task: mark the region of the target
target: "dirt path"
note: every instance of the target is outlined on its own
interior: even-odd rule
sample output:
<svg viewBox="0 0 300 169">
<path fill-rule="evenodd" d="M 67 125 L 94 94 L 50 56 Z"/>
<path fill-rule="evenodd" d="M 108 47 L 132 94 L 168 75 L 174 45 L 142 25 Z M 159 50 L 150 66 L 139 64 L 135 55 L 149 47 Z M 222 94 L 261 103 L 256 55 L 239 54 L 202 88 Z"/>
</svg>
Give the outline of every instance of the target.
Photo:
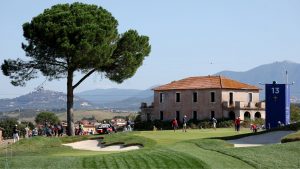
<svg viewBox="0 0 300 169">
<path fill-rule="evenodd" d="M 273 131 L 275 132 L 271 132 L 263 134 L 250 136 L 238 139 L 228 141 L 229 143 L 234 144 L 235 147 L 245 147 L 256 146 L 260 146 L 268 144 L 277 144 L 281 143 L 281 139 L 285 136 L 289 134 L 294 133 L 294 131 Z"/>
</svg>

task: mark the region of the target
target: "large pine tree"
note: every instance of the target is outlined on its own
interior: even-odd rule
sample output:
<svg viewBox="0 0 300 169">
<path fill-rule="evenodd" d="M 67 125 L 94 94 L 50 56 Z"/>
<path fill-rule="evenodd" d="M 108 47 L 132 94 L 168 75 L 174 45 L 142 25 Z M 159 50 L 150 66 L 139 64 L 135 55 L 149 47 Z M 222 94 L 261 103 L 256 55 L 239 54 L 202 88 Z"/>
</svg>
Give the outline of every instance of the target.
<svg viewBox="0 0 300 169">
<path fill-rule="evenodd" d="M 3 74 L 11 78 L 11 83 L 16 86 L 24 86 L 25 82 L 37 77 L 37 73 L 40 72 L 50 80 L 63 78 L 67 78 L 67 109 L 68 135 L 74 135 L 73 102 L 73 93 L 75 88 L 88 77 L 95 72 L 99 72 L 105 75 L 109 79 L 118 83 L 122 83 L 126 79 L 132 77 L 141 65 L 145 57 L 149 55 L 151 49 L 148 37 L 139 35 L 136 30 L 130 30 L 120 35 L 117 29 L 118 23 L 111 13 L 101 7 L 79 3 L 72 4 L 60 4 L 47 9 L 41 14 L 35 17 L 29 22 L 23 25 L 24 36 L 28 43 L 21 44 L 28 58 L 26 61 L 19 59 L 13 60 L 9 59 L 5 60 L 1 67 Z M 75 72 L 80 72 L 84 74 L 78 82 L 74 83 L 73 78 Z"/>
</svg>

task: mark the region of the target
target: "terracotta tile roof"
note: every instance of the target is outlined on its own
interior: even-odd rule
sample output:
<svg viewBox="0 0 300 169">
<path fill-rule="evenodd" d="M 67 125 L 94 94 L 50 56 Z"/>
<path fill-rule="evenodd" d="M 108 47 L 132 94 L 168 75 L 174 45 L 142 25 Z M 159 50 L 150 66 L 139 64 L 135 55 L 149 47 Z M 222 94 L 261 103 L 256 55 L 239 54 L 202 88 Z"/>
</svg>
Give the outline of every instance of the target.
<svg viewBox="0 0 300 169">
<path fill-rule="evenodd" d="M 177 90 L 196 89 L 230 89 L 251 90 L 259 90 L 259 88 L 255 86 L 250 85 L 233 80 L 222 76 L 200 76 L 198 77 L 191 77 L 176 81 L 174 81 L 165 85 L 159 86 L 153 89 L 154 91 L 169 90 Z"/>
</svg>

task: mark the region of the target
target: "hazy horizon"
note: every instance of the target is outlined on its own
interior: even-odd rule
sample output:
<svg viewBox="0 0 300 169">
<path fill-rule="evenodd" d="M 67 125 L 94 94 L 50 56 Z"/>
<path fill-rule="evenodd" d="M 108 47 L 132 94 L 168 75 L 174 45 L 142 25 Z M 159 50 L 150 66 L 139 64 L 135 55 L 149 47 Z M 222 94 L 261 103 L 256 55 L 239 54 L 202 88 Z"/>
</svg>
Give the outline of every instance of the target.
<svg viewBox="0 0 300 169">
<path fill-rule="evenodd" d="M 258 0 L 250 1 L 228 0 L 204 1 L 192 0 L 188 2 L 167 0 L 163 1 L 154 0 L 141 2 L 137 0 L 125 1 L 114 0 L 108 1 L 85 0 L 80 2 L 101 6 L 108 10 L 119 21 L 119 34 L 129 29 L 136 29 L 140 34 L 149 36 L 152 51 L 133 77 L 120 84 L 113 83 L 97 74 L 91 76 L 75 89 L 75 93 L 98 88 L 105 89 L 110 88 L 133 89 L 146 89 L 154 85 L 163 84 L 190 76 L 204 76 L 214 74 L 224 70 L 235 71 L 246 71 L 261 65 L 288 60 L 293 62 L 300 63 L 300 47 L 300 24 L 299 20 L 300 12 L 300 1 L 295 0 L 287 1 L 262 1 Z M 0 44 L 0 63 L 9 58 L 14 59 L 18 58 L 26 59 L 25 54 L 21 47 L 21 42 L 26 42 L 23 37 L 22 25 L 52 6 L 59 3 L 71 3 L 76 2 L 70 0 L 36 1 L 30 0 L 22 1 L 13 0 L 0 2 L 1 37 Z M 15 87 L 10 84 L 10 79 L 0 72 L 0 98 L 13 98 L 34 91 L 36 87 L 43 86 L 45 89 L 66 92 L 66 79 L 56 80 L 44 82 L 46 77 L 41 76 L 37 79 L 28 82 L 26 87 Z M 75 81 L 81 78 L 82 74 L 76 74 Z"/>
</svg>

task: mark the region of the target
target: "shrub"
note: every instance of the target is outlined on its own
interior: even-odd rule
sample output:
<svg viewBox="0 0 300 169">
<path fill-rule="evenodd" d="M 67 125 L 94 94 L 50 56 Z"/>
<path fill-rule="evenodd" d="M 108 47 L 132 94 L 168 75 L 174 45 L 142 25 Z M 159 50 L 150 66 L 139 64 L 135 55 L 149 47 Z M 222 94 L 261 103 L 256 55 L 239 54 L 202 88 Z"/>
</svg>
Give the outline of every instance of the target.
<svg viewBox="0 0 300 169">
<path fill-rule="evenodd" d="M 163 121 L 159 120 L 155 120 L 154 119 L 153 124 L 158 130 L 163 129 L 172 129 L 172 125 L 171 121 Z M 179 125 L 180 127 L 180 124 Z"/>
<path fill-rule="evenodd" d="M 298 123 L 292 123 L 289 125 L 284 126 L 284 129 L 289 130 L 295 130 L 296 131 L 300 129 L 300 122 L 296 122 Z"/>
<path fill-rule="evenodd" d="M 225 120 L 227 119 L 223 120 L 223 122 L 221 119 L 221 121 L 217 123 L 217 127 L 222 128 L 230 128 L 234 127 L 234 121 L 232 120 Z"/>
<path fill-rule="evenodd" d="M 154 125 L 158 130 L 162 129 L 166 130 L 167 129 L 172 129 L 172 126 L 171 121 L 163 121 L 159 120 L 149 121 L 141 121 L 137 120 L 136 122 L 135 120 L 135 129 L 138 130 L 153 130 Z M 212 121 L 208 119 L 202 120 L 200 120 L 190 119 L 187 124 L 189 128 L 194 129 L 200 129 L 204 128 L 204 129 L 213 127 Z M 220 119 L 217 119 L 217 127 L 220 128 L 230 128 L 234 127 L 234 121 L 230 119 L 224 118 Z M 253 123 L 257 125 L 261 125 L 264 124 L 264 120 L 262 119 L 257 119 L 255 120 L 246 120 L 241 123 L 241 126 L 244 127 L 249 128 L 251 123 Z M 182 127 L 182 125 L 179 121 L 178 123 L 179 127 Z"/>
<path fill-rule="evenodd" d="M 191 129 L 198 129 L 199 127 L 197 124 L 191 123 L 189 125 Z"/>
<path fill-rule="evenodd" d="M 207 121 L 202 121 L 198 124 L 199 128 L 204 128 L 204 129 L 208 128 L 212 128 L 212 123 L 211 122 L 206 120 Z"/>
<path fill-rule="evenodd" d="M 241 127 L 248 128 L 250 128 L 250 126 L 252 122 L 250 119 L 245 119 L 245 120 L 241 122 Z"/>
<path fill-rule="evenodd" d="M 135 122 L 134 126 L 134 130 L 152 130 L 153 129 L 153 125 L 152 121 L 138 121 L 140 122 Z"/>
<path fill-rule="evenodd" d="M 300 106 L 296 104 L 291 104 L 290 110 L 291 114 L 291 122 L 293 122 L 300 121 Z"/>
<path fill-rule="evenodd" d="M 208 119 L 204 119 L 206 120 L 190 120 L 188 123 L 189 127 L 192 128 L 212 128 L 213 126 L 212 121 Z M 220 128 L 229 128 L 234 126 L 234 124 L 233 120 L 228 119 L 224 118 L 222 119 L 217 119 L 217 127 Z"/>
<path fill-rule="evenodd" d="M 5 118 L 7 119 L 2 119 L 0 122 L 0 127 L 4 129 L 3 133 L 3 137 L 6 138 L 11 138 L 13 135 L 13 128 L 17 123 L 18 125 L 17 129 L 19 130 L 19 135 L 22 136 L 20 137 L 25 136 L 25 129 L 26 125 L 22 124 L 19 124 L 17 120 L 18 119 L 12 118 Z"/>
<path fill-rule="evenodd" d="M 31 130 L 35 128 L 35 126 L 32 122 L 26 121 L 21 121 L 21 125 L 22 124 L 29 127 L 30 130 L 31 128 Z"/>
<path fill-rule="evenodd" d="M 161 130 L 161 129 L 165 130 L 172 129 L 172 125 L 171 121 L 163 121 L 159 120 L 156 120 L 152 121 L 135 121 L 134 129 L 137 130 L 153 130 L 154 125 L 157 129 L 157 130 Z M 181 126 L 181 124 L 178 125 Z"/>
<path fill-rule="evenodd" d="M 260 118 L 260 119 L 251 120 L 249 119 L 244 120 L 241 124 L 241 126 L 246 128 L 250 128 L 251 124 L 254 124 L 258 126 L 261 126 L 265 124 L 265 120 Z"/>
<path fill-rule="evenodd" d="M 260 118 L 256 118 L 253 122 L 252 120 L 253 124 L 260 125 L 264 125 L 265 124 L 265 120 Z"/>
</svg>

